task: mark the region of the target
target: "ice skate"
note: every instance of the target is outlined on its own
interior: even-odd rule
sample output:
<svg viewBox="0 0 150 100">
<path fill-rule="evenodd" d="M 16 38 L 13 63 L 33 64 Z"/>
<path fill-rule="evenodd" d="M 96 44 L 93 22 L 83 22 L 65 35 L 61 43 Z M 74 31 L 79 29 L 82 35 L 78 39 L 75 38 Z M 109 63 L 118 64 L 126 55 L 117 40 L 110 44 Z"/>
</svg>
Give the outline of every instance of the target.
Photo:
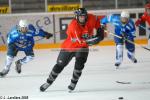
<svg viewBox="0 0 150 100">
<path fill-rule="evenodd" d="M 131 60 L 133 63 L 137 63 L 137 59 L 135 58 L 131 58 Z"/>
<path fill-rule="evenodd" d="M 76 83 L 74 83 L 70 82 L 72 83 L 68 86 L 69 92 L 71 92 L 75 89 L 76 85 Z"/>
<path fill-rule="evenodd" d="M 117 69 L 118 69 L 121 63 L 116 62 L 115 64 L 116 68 Z"/>
<path fill-rule="evenodd" d="M 0 73 L 0 77 L 3 77 L 7 75 L 9 71 L 10 70 L 3 69 Z"/>
<path fill-rule="evenodd" d="M 21 65 L 20 60 L 19 60 L 15 62 L 16 66 L 16 70 L 18 74 L 19 73 L 20 74 L 21 72 L 21 68 L 22 64 Z"/>
<path fill-rule="evenodd" d="M 43 92 L 48 88 L 51 84 L 50 84 L 46 82 L 45 84 L 44 82 L 44 84 L 40 86 L 40 91 Z"/>
</svg>

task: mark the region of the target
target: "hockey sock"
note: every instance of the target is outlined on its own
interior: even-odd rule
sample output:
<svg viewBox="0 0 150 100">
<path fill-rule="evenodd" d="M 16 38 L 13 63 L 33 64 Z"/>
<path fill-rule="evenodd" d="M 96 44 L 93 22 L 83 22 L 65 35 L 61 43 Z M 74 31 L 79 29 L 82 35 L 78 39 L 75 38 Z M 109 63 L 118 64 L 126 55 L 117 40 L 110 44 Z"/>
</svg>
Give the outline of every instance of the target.
<svg viewBox="0 0 150 100">
<path fill-rule="evenodd" d="M 34 56 L 27 56 L 22 59 L 20 59 L 20 63 L 23 64 L 25 64 L 34 59 Z"/>
<path fill-rule="evenodd" d="M 57 73 L 52 70 L 47 80 L 47 83 L 52 84 L 53 82 L 53 80 L 54 82 L 57 77 L 58 75 L 58 73 Z"/>
<path fill-rule="evenodd" d="M 123 59 L 123 45 L 117 45 L 116 48 L 116 63 L 121 63 Z"/>
<path fill-rule="evenodd" d="M 6 64 L 5 69 L 8 70 L 9 70 L 14 59 L 15 58 L 7 55 L 6 60 Z"/>
<path fill-rule="evenodd" d="M 73 78 L 72 76 L 71 82 L 76 84 L 78 81 L 82 73 L 82 72 L 83 71 L 79 70 L 74 69 L 73 74 Z"/>
</svg>

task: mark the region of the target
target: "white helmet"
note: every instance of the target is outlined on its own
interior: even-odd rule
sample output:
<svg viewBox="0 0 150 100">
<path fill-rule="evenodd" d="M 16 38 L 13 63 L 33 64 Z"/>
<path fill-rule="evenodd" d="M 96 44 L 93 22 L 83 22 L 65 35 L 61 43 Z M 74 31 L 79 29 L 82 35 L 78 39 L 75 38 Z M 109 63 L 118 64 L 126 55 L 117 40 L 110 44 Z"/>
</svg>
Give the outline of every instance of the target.
<svg viewBox="0 0 150 100">
<path fill-rule="evenodd" d="M 19 23 L 19 27 L 28 27 L 28 23 L 27 20 L 20 20 Z"/>
<path fill-rule="evenodd" d="M 122 11 L 121 13 L 121 17 L 128 18 L 129 18 L 129 12 L 127 11 Z"/>
</svg>

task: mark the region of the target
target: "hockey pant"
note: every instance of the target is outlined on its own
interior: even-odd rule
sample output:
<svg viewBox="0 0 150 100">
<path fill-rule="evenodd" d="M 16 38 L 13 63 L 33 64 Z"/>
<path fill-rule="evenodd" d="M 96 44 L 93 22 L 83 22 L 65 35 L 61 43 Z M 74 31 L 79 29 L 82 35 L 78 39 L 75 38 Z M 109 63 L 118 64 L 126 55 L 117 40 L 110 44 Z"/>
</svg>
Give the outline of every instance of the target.
<svg viewBox="0 0 150 100">
<path fill-rule="evenodd" d="M 15 56 L 17 55 L 18 51 L 14 46 L 8 46 L 8 49 L 6 59 L 5 69 L 8 70 L 10 70 L 10 68 Z M 25 55 L 26 55 L 23 59 L 19 59 L 21 64 L 25 64 L 32 60 L 33 60 L 34 56 L 33 48 L 32 50 L 24 51 Z"/>
<path fill-rule="evenodd" d="M 89 49 L 87 48 L 83 48 L 75 52 L 70 52 L 65 50 L 61 50 L 57 59 L 57 61 L 56 65 L 55 65 L 50 73 L 50 74 L 47 80 L 47 83 L 51 83 L 50 84 L 54 81 L 64 68 L 64 67 L 68 65 L 68 64 L 74 56 L 75 58 L 75 62 L 74 69 L 72 77 L 71 82 L 76 84 L 78 81 L 82 73 L 83 67 L 84 69 L 84 64 L 86 63 L 89 51 Z"/>
<path fill-rule="evenodd" d="M 134 56 L 135 50 L 135 45 L 126 41 L 125 42 L 125 46 L 127 50 L 127 54 L 128 58 L 132 60 L 133 59 L 135 58 L 135 54 Z M 123 59 L 123 45 L 121 42 L 119 45 L 119 42 L 116 46 L 116 63 L 122 63 Z M 133 40 L 132 39 L 132 41 L 133 41 Z"/>
</svg>

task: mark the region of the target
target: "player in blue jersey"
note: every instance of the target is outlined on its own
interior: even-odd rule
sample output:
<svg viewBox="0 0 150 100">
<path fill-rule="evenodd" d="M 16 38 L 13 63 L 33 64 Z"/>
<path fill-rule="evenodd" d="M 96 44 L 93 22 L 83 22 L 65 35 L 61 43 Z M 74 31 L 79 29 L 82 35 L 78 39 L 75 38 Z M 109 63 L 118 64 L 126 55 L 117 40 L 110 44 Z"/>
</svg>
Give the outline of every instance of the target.
<svg viewBox="0 0 150 100">
<path fill-rule="evenodd" d="M 7 45 L 8 47 L 6 59 L 6 63 L 5 67 L 0 74 L 1 78 L 2 77 L 9 73 L 10 68 L 15 56 L 17 55 L 18 51 L 24 51 L 24 52 L 26 56 L 24 58 L 20 59 L 15 62 L 16 68 L 17 73 L 21 73 L 21 67 L 24 63 L 25 64 L 30 61 L 33 60 L 34 57 L 34 53 L 33 49 L 35 41 L 34 42 L 34 37 L 37 36 L 44 37 L 48 39 L 53 36 L 52 34 L 45 31 L 41 29 L 35 29 L 35 28 L 32 24 L 28 24 L 27 20 L 20 20 L 18 25 L 17 25 L 13 28 L 12 29 L 8 34 L 7 39 Z"/>
<path fill-rule="evenodd" d="M 115 66 L 117 66 L 117 67 L 122 63 L 123 59 L 123 44 L 125 44 L 125 46 L 128 51 L 127 53 L 128 57 L 132 62 L 137 63 L 137 61 L 134 55 L 135 51 L 135 46 L 134 44 L 127 41 L 125 40 L 128 40 L 134 42 L 135 34 L 135 30 L 136 32 L 135 26 L 133 20 L 129 18 L 129 12 L 126 11 L 122 11 L 120 16 L 118 15 L 109 15 L 105 17 L 101 20 L 101 23 L 104 27 L 107 23 L 112 23 L 115 27 L 115 35 L 117 35 L 123 38 L 114 37 L 114 40 L 116 44 L 116 59 Z"/>
</svg>

